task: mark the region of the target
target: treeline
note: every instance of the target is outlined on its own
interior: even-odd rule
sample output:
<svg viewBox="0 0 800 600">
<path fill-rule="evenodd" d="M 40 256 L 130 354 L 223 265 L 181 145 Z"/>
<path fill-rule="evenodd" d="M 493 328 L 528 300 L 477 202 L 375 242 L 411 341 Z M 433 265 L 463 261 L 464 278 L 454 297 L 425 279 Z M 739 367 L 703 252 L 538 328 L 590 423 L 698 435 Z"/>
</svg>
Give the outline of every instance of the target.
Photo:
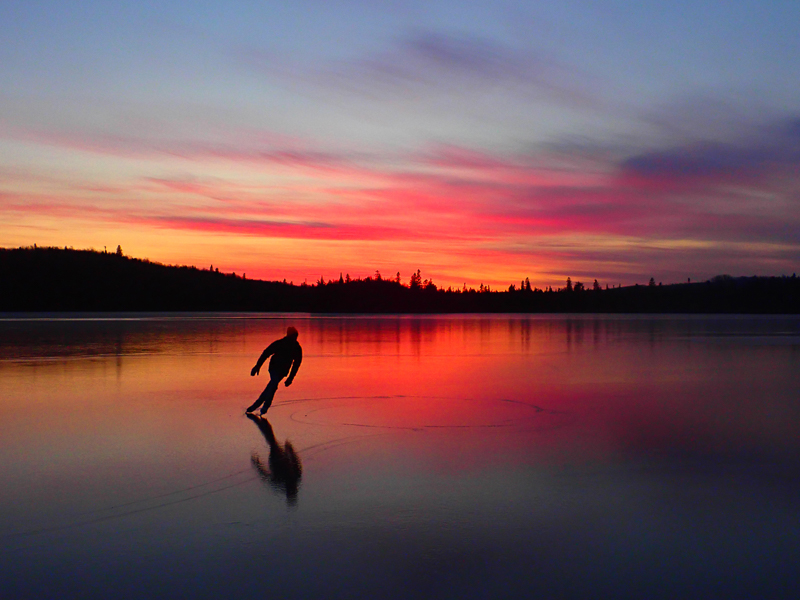
<svg viewBox="0 0 800 600">
<path fill-rule="evenodd" d="M 670 313 L 800 313 L 800 280 L 796 277 L 740 277 L 720 276 L 706 282 L 658 285 L 651 279 L 648 285 L 604 288 L 595 281 L 590 287 L 567 279 L 565 287 L 536 289 L 526 279 L 501 292 L 482 285 L 478 288 L 442 289 L 416 271 L 406 286 L 398 275 L 388 279 L 379 273 L 365 278 L 351 278 L 347 275 L 326 282 L 323 278 L 312 284 L 252 280 L 234 273 L 221 273 L 212 266 L 206 269 L 183 266 L 170 266 L 124 256 L 120 247 L 114 253 L 56 248 L 0 249 L 0 312 L 107 311 L 233 311 L 367 313 L 539 312 Z"/>
</svg>

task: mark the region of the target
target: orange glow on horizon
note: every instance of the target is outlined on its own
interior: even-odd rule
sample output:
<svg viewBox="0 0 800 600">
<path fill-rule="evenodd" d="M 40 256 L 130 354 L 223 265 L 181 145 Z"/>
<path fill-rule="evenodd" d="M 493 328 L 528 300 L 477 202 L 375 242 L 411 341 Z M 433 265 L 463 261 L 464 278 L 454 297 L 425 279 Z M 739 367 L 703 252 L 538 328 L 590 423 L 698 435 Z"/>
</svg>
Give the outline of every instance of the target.
<svg viewBox="0 0 800 600">
<path fill-rule="evenodd" d="M 405 281 L 418 269 L 439 286 L 505 289 L 527 277 L 536 288 L 561 287 L 566 279 L 614 285 L 646 282 L 652 276 L 666 284 L 697 277 L 698 263 L 706 264 L 706 278 L 723 272 L 764 272 L 759 263 L 775 264 L 776 245 L 793 243 L 748 238 L 749 232 L 777 228 L 772 217 L 733 214 L 713 209 L 686 217 L 684 203 L 673 200 L 673 195 L 702 193 L 705 198 L 726 197 L 747 183 L 740 180 L 638 174 L 617 170 L 541 167 L 528 156 L 494 155 L 448 146 L 406 156 L 400 161 L 359 161 L 343 156 L 301 150 L 262 152 L 198 145 L 175 148 L 172 155 L 150 149 L 117 149 L 112 139 L 87 146 L 82 140 L 47 139 L 52 171 L 12 172 L 0 194 L 0 246 L 12 247 L 36 245 L 99 249 L 121 245 L 127 255 L 168 264 L 214 267 L 258 279 L 314 282 L 348 273 L 353 277 L 371 276 L 376 270 L 393 279 L 398 271 Z"/>
</svg>

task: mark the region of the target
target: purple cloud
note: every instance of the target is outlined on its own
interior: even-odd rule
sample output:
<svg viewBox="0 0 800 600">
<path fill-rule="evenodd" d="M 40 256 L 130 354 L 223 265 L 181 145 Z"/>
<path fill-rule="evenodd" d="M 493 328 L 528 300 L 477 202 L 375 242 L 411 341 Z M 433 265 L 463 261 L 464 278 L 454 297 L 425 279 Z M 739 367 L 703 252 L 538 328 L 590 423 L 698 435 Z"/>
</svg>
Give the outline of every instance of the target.
<svg viewBox="0 0 800 600">
<path fill-rule="evenodd" d="M 791 118 L 775 125 L 765 126 L 749 137 L 735 142 L 710 142 L 680 146 L 669 149 L 635 155 L 623 161 L 621 167 L 626 174 L 648 178 L 733 178 L 763 175 L 790 167 L 800 167 L 800 118 Z"/>
<path fill-rule="evenodd" d="M 518 49 L 492 40 L 470 35 L 453 35 L 437 32 L 423 31 L 409 34 L 393 43 L 389 48 L 349 60 L 331 62 L 320 67 L 295 65 L 291 70 L 283 69 L 266 60 L 256 60 L 260 53 L 252 50 L 238 55 L 251 67 L 270 74 L 316 85 L 321 84 L 365 96 L 415 96 L 440 93 L 453 94 L 485 92 L 497 87 L 512 88 L 522 95 L 543 97 L 555 101 L 584 106 L 595 102 L 585 84 L 588 78 L 573 67 L 534 51 Z"/>
</svg>

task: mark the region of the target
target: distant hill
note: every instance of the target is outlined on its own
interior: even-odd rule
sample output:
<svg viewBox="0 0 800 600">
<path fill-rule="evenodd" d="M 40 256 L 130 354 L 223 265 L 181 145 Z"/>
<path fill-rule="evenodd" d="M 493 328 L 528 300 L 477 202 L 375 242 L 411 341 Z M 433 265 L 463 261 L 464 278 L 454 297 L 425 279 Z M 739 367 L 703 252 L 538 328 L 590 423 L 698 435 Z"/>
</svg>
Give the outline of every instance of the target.
<svg viewBox="0 0 800 600">
<path fill-rule="evenodd" d="M 246 279 L 242 276 L 183 266 L 168 266 L 115 253 L 55 248 L 0 249 L 0 312 L 109 311 L 232 311 L 358 313 L 543 312 L 650 313 L 751 313 L 800 314 L 800 280 L 796 277 L 718 277 L 706 282 L 665 285 L 633 286 L 609 289 L 584 289 L 579 285 L 554 291 L 510 287 L 508 291 L 472 290 L 440 290 L 432 282 L 420 280 L 419 271 L 408 286 L 378 276 L 352 280 L 335 280 L 308 285 Z"/>
</svg>

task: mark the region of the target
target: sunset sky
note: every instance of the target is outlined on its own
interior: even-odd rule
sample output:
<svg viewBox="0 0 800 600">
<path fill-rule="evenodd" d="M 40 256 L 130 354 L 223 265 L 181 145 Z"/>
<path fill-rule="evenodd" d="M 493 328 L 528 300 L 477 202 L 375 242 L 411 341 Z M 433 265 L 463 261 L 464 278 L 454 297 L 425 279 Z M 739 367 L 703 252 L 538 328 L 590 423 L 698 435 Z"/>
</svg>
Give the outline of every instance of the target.
<svg viewBox="0 0 800 600">
<path fill-rule="evenodd" d="M 404 282 L 416 268 L 439 284 L 505 287 L 528 276 L 535 286 L 562 285 L 565 278 L 611 285 L 705 279 L 715 275 L 790 275 L 800 267 L 800 2 L 777 0 L 680 1 L 422 2 L 403 1 L 177 2 L 124 1 L 52 2 L 3 0 L 0 15 L 0 246 L 54 245 L 113 250 L 119 243 L 126 254 L 171 264 L 210 265 L 256 278 L 292 280 L 400 273 Z"/>
</svg>

